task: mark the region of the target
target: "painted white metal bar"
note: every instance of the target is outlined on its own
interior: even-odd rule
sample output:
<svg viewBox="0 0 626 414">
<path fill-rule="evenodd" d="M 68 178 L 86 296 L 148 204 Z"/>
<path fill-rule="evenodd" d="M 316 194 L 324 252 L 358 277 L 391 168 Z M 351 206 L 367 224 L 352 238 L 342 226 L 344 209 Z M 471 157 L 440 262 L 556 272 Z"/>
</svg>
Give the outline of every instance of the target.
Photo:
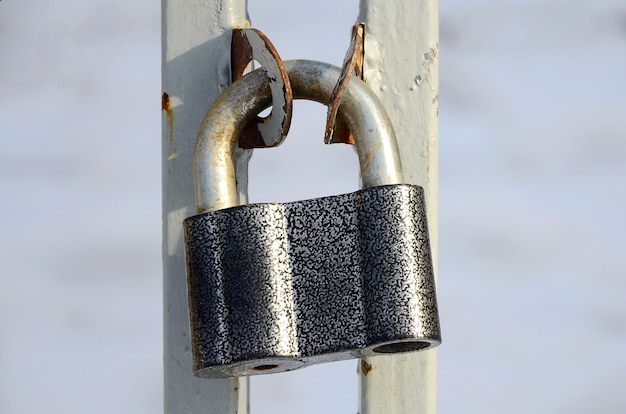
<svg viewBox="0 0 626 414">
<path fill-rule="evenodd" d="M 383 102 L 393 123 L 397 138 L 406 182 L 421 185 L 425 190 L 434 268 L 437 275 L 437 256 L 438 234 L 437 230 L 438 150 L 438 0 L 402 0 L 391 2 L 384 0 L 361 0 L 358 22 L 366 22 L 364 74 L 367 83 Z M 362 360 L 360 366 L 360 414 L 380 414 L 407 413 L 434 414 L 437 410 L 437 349 L 422 352 L 389 356 L 379 356 Z"/>
<path fill-rule="evenodd" d="M 164 318 L 164 344 L 165 414 L 243 414 L 248 412 L 248 379 L 203 380 L 193 377 L 189 330 L 188 307 L 182 226 L 183 219 L 195 213 L 193 173 L 193 155 L 198 129 L 205 113 L 217 96 L 230 82 L 230 45 L 232 28 L 249 26 L 245 0 L 206 1 L 202 0 L 162 0 L 162 77 L 163 99 L 162 150 Z"/>
</svg>

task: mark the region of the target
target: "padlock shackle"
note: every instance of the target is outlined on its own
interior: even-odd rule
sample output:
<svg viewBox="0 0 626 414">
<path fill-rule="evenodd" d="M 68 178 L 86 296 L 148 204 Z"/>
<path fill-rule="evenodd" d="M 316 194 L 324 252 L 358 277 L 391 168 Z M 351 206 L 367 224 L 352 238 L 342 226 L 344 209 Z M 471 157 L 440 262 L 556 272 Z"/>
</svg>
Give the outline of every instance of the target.
<svg viewBox="0 0 626 414">
<path fill-rule="evenodd" d="M 194 161 L 194 174 L 196 205 L 198 214 L 239 205 L 235 169 L 235 151 L 238 146 L 238 139 L 247 123 L 263 110 L 271 105 L 272 100 L 269 82 L 265 71 L 261 68 L 246 75 L 225 89 L 212 105 L 201 124 L 195 148 Z M 382 103 L 363 81 L 352 77 L 339 108 L 341 114 L 355 137 L 363 188 L 404 182 L 401 164 L 394 131 L 390 120 Z M 294 98 L 312 100 L 327 105 L 341 72 L 340 68 L 321 62 L 302 60 L 284 61 L 290 80 Z"/>
</svg>

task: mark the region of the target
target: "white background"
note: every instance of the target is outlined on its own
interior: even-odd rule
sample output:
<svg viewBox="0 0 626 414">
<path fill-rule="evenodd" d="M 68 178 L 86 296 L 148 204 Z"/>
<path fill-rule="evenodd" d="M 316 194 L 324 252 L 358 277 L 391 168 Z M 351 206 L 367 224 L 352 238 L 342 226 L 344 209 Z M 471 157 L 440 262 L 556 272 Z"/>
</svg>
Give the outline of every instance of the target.
<svg viewBox="0 0 626 414">
<path fill-rule="evenodd" d="M 571 1 L 441 0 L 440 187 L 439 299 L 444 342 L 439 350 L 439 413 L 623 413 L 626 408 L 626 183 L 626 6 L 622 0 Z M 3 0 L 0 11 L 0 412 L 9 414 L 52 413 L 157 413 L 162 411 L 161 207 L 160 178 L 160 3 L 155 1 Z M 357 188 L 356 160 L 349 147 L 322 147 L 324 107 L 297 102 L 291 135 L 280 149 L 255 152 L 251 166 L 251 201 L 279 201 L 350 191 Z M 251 23 L 268 35 L 285 59 L 306 58 L 341 64 L 358 9 L 358 1 L 289 2 L 249 0 Z M 354 360 L 252 379 L 253 413 L 356 413 L 357 379 Z"/>
</svg>

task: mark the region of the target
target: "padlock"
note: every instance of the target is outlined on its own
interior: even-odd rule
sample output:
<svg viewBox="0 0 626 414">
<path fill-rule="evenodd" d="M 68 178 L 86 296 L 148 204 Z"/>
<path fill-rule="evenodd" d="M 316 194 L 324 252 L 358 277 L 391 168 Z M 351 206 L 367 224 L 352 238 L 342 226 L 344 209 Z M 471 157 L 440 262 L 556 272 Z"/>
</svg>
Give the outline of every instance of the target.
<svg viewBox="0 0 626 414">
<path fill-rule="evenodd" d="M 194 179 L 198 214 L 184 220 L 194 375 L 209 378 L 275 373 L 323 362 L 428 349 L 441 343 L 439 321 L 423 191 L 420 186 L 404 184 L 397 146 L 392 126 L 380 100 L 358 79 L 351 80 L 339 110 L 355 137 L 363 189 L 354 193 L 286 203 L 264 203 L 239 206 L 234 157 L 238 137 L 247 122 L 272 103 L 266 73 L 258 69 L 229 86 L 211 107 L 202 124 L 194 154 Z M 314 100 L 327 104 L 340 72 L 339 68 L 324 63 L 298 60 L 285 62 L 295 98 Z"/>
</svg>

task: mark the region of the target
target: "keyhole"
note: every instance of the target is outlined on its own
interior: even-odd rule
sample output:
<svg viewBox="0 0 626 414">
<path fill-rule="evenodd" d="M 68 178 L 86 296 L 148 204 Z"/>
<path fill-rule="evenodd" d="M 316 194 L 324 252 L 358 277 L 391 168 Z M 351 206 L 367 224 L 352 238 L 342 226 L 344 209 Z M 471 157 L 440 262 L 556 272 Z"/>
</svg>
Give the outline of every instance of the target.
<svg viewBox="0 0 626 414">
<path fill-rule="evenodd" d="M 270 364 L 266 365 L 261 365 L 253 368 L 253 370 L 258 371 L 265 371 L 272 370 L 278 368 L 278 365 L 273 364 Z"/>
</svg>

